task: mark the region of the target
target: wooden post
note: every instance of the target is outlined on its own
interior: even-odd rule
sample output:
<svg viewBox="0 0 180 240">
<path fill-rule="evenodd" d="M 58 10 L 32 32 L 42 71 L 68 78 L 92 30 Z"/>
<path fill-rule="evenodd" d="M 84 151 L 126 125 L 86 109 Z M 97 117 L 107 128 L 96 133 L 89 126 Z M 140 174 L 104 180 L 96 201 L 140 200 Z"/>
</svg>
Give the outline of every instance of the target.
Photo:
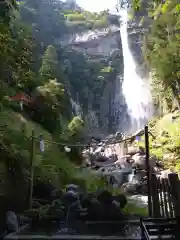
<svg viewBox="0 0 180 240">
<path fill-rule="evenodd" d="M 29 208 L 32 209 L 32 205 L 33 191 L 34 175 L 34 160 L 35 144 L 35 132 L 33 129 L 31 139 L 31 145 L 30 160 L 30 172 L 29 187 Z"/>
<path fill-rule="evenodd" d="M 180 184 L 178 176 L 178 174 L 174 173 L 172 173 L 168 175 L 170 185 L 173 201 L 175 216 L 179 218 L 180 216 L 180 210 L 179 206 L 180 202 L 180 192 L 179 188 Z"/>
<path fill-rule="evenodd" d="M 147 179 L 148 195 L 148 209 L 149 217 L 152 217 L 152 206 L 151 195 L 152 197 L 151 188 L 151 171 L 149 163 L 149 140 L 148 131 L 148 127 L 146 124 L 145 129 L 145 143 L 146 159 L 146 165 Z"/>
<path fill-rule="evenodd" d="M 160 210 L 159 194 L 159 192 L 158 183 L 159 179 L 157 179 L 156 175 L 152 174 L 151 181 L 153 187 L 152 190 L 152 217 L 159 218 L 157 217 L 161 217 Z"/>
</svg>

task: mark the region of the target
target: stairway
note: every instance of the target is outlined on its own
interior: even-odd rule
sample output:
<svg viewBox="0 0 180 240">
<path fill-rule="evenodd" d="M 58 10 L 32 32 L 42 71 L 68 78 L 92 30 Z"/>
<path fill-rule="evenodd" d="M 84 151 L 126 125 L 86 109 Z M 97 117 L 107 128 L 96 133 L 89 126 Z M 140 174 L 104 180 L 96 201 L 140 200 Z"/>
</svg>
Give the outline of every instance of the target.
<svg viewBox="0 0 180 240">
<path fill-rule="evenodd" d="M 23 240 L 30 239 L 44 239 L 51 240 L 55 239 L 68 240 L 103 240 L 125 240 L 123 239 L 130 240 L 171 240 L 175 239 L 176 240 L 180 240 L 180 230 L 178 229 L 178 225 L 176 219 L 156 219 L 149 218 L 145 219 L 141 219 L 140 222 L 135 220 L 136 221 L 129 221 L 132 225 L 141 226 L 141 236 L 124 236 L 116 234 L 80 234 L 73 234 L 71 235 L 67 233 L 63 234 L 62 233 L 58 233 L 50 235 L 46 235 L 45 233 L 19 231 L 18 233 L 13 233 L 8 235 L 3 239 L 25 239 Z M 94 223 L 88 223 L 88 228 L 92 230 L 92 226 L 89 225 L 94 225 Z M 100 226 L 104 222 L 96 222 L 95 224 L 97 228 L 100 223 Z M 109 223 L 108 223 L 106 227 L 111 229 L 111 224 L 114 224 L 111 222 Z M 115 226 L 119 222 L 114 222 Z"/>
<path fill-rule="evenodd" d="M 141 222 L 142 240 L 156 240 L 161 239 L 169 240 L 176 239 L 176 240 L 180 239 L 180 229 L 178 229 L 178 225 L 176 220 L 174 219 L 153 219 L 147 218 L 149 219 L 142 219 Z"/>
</svg>

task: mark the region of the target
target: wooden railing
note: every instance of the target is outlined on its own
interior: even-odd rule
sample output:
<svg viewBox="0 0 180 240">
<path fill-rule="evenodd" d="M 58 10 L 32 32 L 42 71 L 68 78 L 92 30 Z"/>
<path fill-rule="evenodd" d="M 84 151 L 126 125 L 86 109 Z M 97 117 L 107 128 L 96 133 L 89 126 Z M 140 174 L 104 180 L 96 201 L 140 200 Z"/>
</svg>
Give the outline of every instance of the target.
<svg viewBox="0 0 180 240">
<path fill-rule="evenodd" d="M 151 188 L 152 197 L 151 195 L 152 213 L 152 217 L 157 218 L 157 217 L 168 218 L 180 217 L 180 181 L 178 175 L 174 173 L 170 174 L 169 174 L 167 179 L 163 179 L 153 174 L 151 180 Z"/>
</svg>

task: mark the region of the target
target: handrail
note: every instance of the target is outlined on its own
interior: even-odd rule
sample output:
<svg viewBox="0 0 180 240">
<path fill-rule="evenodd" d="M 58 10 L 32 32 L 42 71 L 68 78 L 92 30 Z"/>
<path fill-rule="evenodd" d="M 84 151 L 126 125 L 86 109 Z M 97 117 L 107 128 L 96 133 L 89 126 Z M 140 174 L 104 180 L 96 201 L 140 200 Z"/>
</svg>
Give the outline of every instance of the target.
<svg viewBox="0 0 180 240">
<path fill-rule="evenodd" d="M 159 226 L 158 222 L 159 223 L 162 223 L 162 227 L 164 223 L 165 224 L 164 227 L 166 227 L 168 223 L 168 228 L 169 228 L 173 227 L 174 221 L 177 221 L 177 218 L 169 218 L 165 219 L 159 218 L 146 218 L 144 219 L 140 219 L 141 236 L 141 239 L 144 240 L 149 240 L 151 239 L 150 234 L 150 233 L 147 228 L 146 226 L 146 223 L 148 227 L 152 227 L 148 223 L 153 223 L 152 225 L 153 228 L 151 229 L 156 229 L 153 227 L 157 227 L 157 231 Z"/>
<path fill-rule="evenodd" d="M 140 219 L 141 234 L 142 239 L 144 240 L 150 240 L 150 237 L 145 225 L 146 224 L 144 224 L 142 219 Z M 144 238 L 145 236 L 145 239 Z"/>
</svg>

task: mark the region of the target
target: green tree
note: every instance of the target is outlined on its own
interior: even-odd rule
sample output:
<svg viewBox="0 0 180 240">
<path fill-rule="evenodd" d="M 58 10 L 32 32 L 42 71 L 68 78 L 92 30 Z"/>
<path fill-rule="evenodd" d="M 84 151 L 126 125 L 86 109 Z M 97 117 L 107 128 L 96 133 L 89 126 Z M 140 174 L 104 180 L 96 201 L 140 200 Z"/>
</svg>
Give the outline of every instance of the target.
<svg viewBox="0 0 180 240">
<path fill-rule="evenodd" d="M 180 63 L 179 50 L 180 44 L 179 37 L 180 17 L 176 1 L 174 0 L 170 0 L 163 2 L 153 1 L 149 2 L 148 6 L 145 6 L 148 7 L 149 16 L 154 19 L 148 22 L 151 24 L 149 31 L 146 35 L 144 45 L 144 52 L 145 60 L 155 79 L 153 83 L 153 87 L 157 93 L 159 85 L 159 91 L 157 95 L 158 100 L 155 102 L 159 102 L 160 98 L 163 103 L 166 102 L 168 106 L 172 106 L 173 99 L 177 100 L 176 101 L 176 105 L 180 108 L 179 92 L 180 86 L 180 77 L 179 69 Z M 159 98 L 160 94 L 162 96 Z"/>
<path fill-rule="evenodd" d="M 55 80 L 50 80 L 47 82 L 42 86 L 40 86 L 37 88 L 38 90 L 41 94 L 52 107 L 54 109 L 58 107 L 62 104 L 61 101 L 64 96 L 64 91 L 63 86 L 62 84 L 57 82 L 57 79 L 53 79 Z"/>
<path fill-rule="evenodd" d="M 58 56 L 55 48 L 53 45 L 49 45 L 46 50 L 42 59 L 42 64 L 40 70 L 40 74 L 43 80 L 47 80 L 57 78 L 58 72 Z"/>
<path fill-rule="evenodd" d="M 1 0 L 0 3 L 0 16 L 1 20 L 2 20 L 7 23 L 9 23 L 11 18 L 11 14 L 13 9 L 16 8 L 17 4 L 16 6 L 16 0 Z"/>
</svg>

